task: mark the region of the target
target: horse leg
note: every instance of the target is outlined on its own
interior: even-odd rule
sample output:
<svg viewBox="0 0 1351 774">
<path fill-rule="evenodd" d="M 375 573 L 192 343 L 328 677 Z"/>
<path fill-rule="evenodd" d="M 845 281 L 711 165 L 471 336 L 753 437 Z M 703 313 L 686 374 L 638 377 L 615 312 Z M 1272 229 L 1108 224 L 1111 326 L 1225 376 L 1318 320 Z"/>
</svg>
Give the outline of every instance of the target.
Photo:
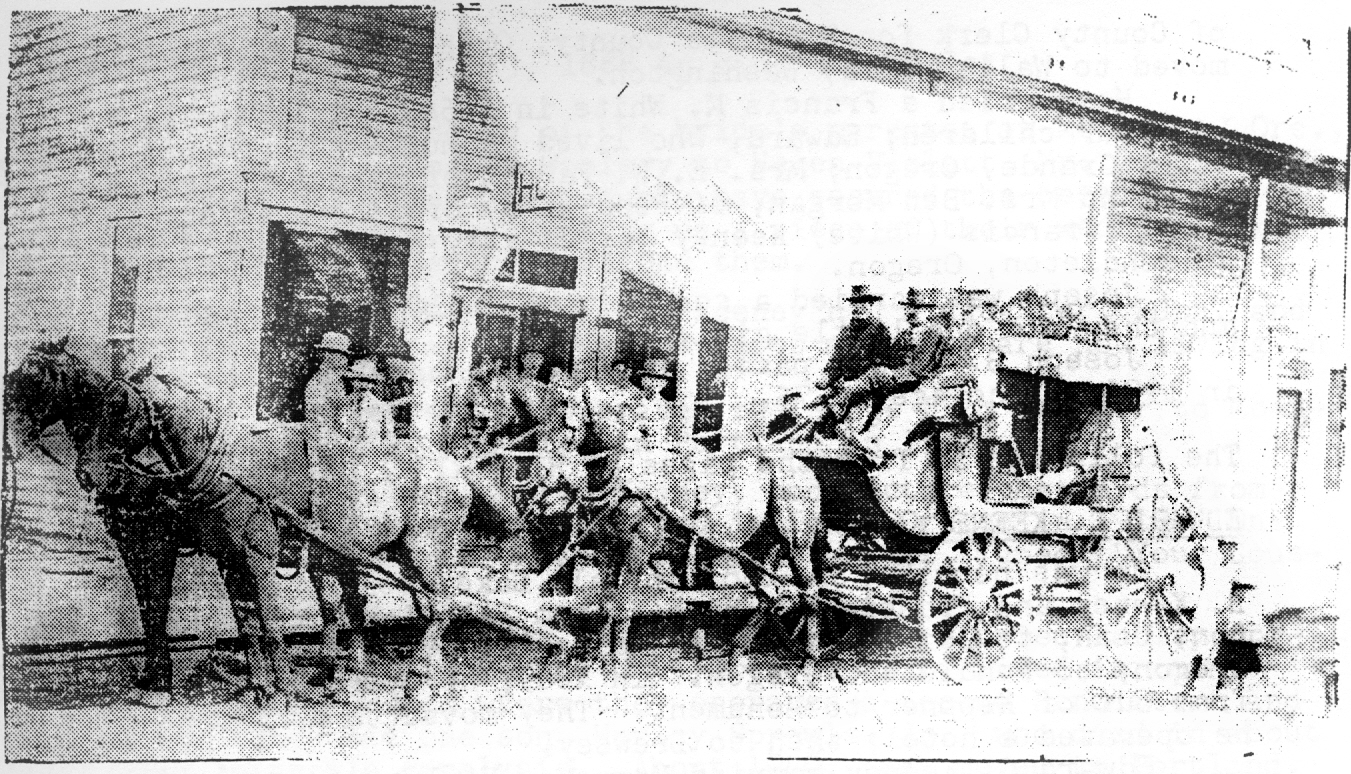
<svg viewBox="0 0 1351 774">
<path fill-rule="evenodd" d="M 333 695 L 339 682 L 338 659 L 339 655 L 338 640 L 340 625 L 339 611 L 342 600 L 342 592 L 335 574 L 326 565 L 325 559 L 316 555 L 311 558 L 308 569 L 309 576 L 315 591 L 322 622 L 319 662 L 319 668 L 308 682 L 308 686 L 319 691 L 305 691 L 304 695 L 320 701 Z"/>
<path fill-rule="evenodd" d="M 412 529 L 404 541 L 407 560 L 432 592 L 430 608 L 431 617 L 420 641 L 417 652 L 409 664 L 402 707 L 407 711 L 420 714 L 431 706 L 434 696 L 434 687 L 444 664 L 443 637 L 454 608 L 453 582 L 449 575 L 454 563 L 454 544 L 459 523 L 438 522 Z"/>
<path fill-rule="evenodd" d="M 685 588 L 692 590 L 710 590 L 714 588 L 712 573 L 699 562 L 698 547 L 698 538 L 691 536 L 688 548 L 672 561 L 672 569 Z M 687 646 L 688 656 L 701 663 L 707 656 L 707 630 L 711 607 L 710 602 L 691 602 L 686 606 L 690 612 L 690 631 Z"/>
<path fill-rule="evenodd" d="M 800 587 L 807 591 L 800 600 L 805 609 L 806 635 L 806 655 L 803 663 L 793 682 L 801 688 L 813 684 L 817 662 L 820 657 L 820 606 L 818 597 L 819 583 L 815 573 L 812 558 L 812 546 L 810 542 L 805 545 L 796 544 L 789 547 L 789 562 L 796 580 Z"/>
<path fill-rule="evenodd" d="M 170 703 L 172 690 L 172 665 L 167 630 L 167 621 L 171 597 L 173 576 L 177 557 L 177 547 L 166 530 L 148 524 L 138 531 L 125 530 L 118 546 L 136 594 L 145 641 L 145 662 L 139 675 L 135 678 L 128 697 L 131 701 L 148 706 L 163 707 Z"/>
<path fill-rule="evenodd" d="M 365 632 L 367 621 L 366 612 L 367 596 L 361 587 L 361 576 L 354 566 L 345 566 L 337 572 L 337 580 L 341 589 L 341 598 L 350 628 L 350 640 L 348 644 L 347 666 L 351 671 L 362 672 L 368 670 L 368 652 Z"/>
<path fill-rule="evenodd" d="M 612 553 L 615 549 L 610 545 L 597 552 L 597 562 L 600 579 L 600 609 L 602 621 L 598 634 L 596 661 L 590 670 L 587 678 L 593 681 L 603 681 L 605 672 L 612 662 L 613 656 L 613 633 L 616 625 L 619 571 L 618 564 Z"/>
<path fill-rule="evenodd" d="M 264 726 L 277 726 L 285 721 L 296 686 L 288 652 L 281 632 L 274 626 L 281 619 L 280 594 L 275 575 L 277 538 L 274 530 L 269 534 L 244 536 L 244 545 L 234 547 L 229 558 L 222 566 L 240 632 L 246 643 L 254 700 L 241 706 L 231 707 L 230 714 Z M 262 541 L 263 546 L 252 545 Z"/>
<path fill-rule="evenodd" d="M 766 588 L 766 582 L 758 568 L 741 559 L 742 570 L 754 583 L 757 600 L 757 607 L 748 621 L 733 638 L 729 655 L 729 680 L 736 681 L 743 679 L 749 668 L 749 651 L 756 637 L 766 622 L 775 604 L 775 598 Z M 770 552 L 766 559 L 765 565 L 772 568 L 778 563 L 782 548 L 776 545 Z"/>
<path fill-rule="evenodd" d="M 659 547 L 664 536 L 664 525 L 659 521 L 653 519 L 646 506 L 631 501 L 619 507 L 642 508 L 639 512 L 633 513 L 624 523 L 635 523 L 622 563 L 618 568 L 615 604 L 615 621 L 613 635 L 612 675 L 616 679 L 622 678 L 629 655 L 628 643 L 635 602 L 652 557 Z"/>
<path fill-rule="evenodd" d="M 237 557 L 219 559 L 218 563 L 226 592 L 229 599 L 239 635 L 243 642 L 248 673 L 247 684 L 244 689 L 226 709 L 226 715 L 242 719 L 251 717 L 258 712 L 260 697 L 269 681 L 269 672 L 260 643 L 260 629 L 258 621 L 256 591 L 242 565 L 243 561 Z"/>
</svg>

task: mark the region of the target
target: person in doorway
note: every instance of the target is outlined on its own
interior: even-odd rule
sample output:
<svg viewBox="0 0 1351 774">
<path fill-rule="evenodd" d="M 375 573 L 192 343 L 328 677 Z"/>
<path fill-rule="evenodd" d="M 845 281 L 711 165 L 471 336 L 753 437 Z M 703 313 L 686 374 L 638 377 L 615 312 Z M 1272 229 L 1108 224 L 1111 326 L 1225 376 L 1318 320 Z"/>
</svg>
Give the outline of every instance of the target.
<svg viewBox="0 0 1351 774">
<path fill-rule="evenodd" d="M 646 362 L 643 370 L 639 372 L 642 395 L 634 408 L 633 433 L 640 439 L 650 442 L 661 442 L 671 440 L 672 409 L 671 404 L 662 394 L 666 387 L 675 380 L 674 374 L 665 359 L 651 359 Z"/>
<path fill-rule="evenodd" d="M 350 440 L 360 443 L 385 441 L 394 438 L 393 420 L 389 406 L 374 395 L 374 388 L 383 380 L 374 360 L 364 359 L 356 362 L 344 375 L 352 387 L 352 394 L 348 396 L 338 416 L 337 426 L 340 433 Z"/>
<path fill-rule="evenodd" d="M 1062 504 L 1086 504 L 1091 502 L 1098 479 L 1099 471 L 1106 465 L 1122 461 L 1124 457 L 1122 419 L 1118 413 L 1102 406 L 1100 393 L 1093 391 L 1079 391 L 1071 400 L 1069 409 L 1072 413 L 1071 428 L 1065 455 L 1065 463 L 1059 471 L 1043 474 L 1039 485 L 1038 496 L 1045 501 Z"/>
<path fill-rule="evenodd" d="M 1218 673 L 1216 693 L 1219 697 L 1227 684 L 1227 672 L 1236 673 L 1235 698 L 1242 698 L 1245 676 L 1263 671 L 1258 649 L 1267 639 L 1267 627 L 1259 604 L 1254 594 L 1255 584 L 1238 571 L 1231 584 L 1231 594 L 1228 602 L 1218 615 L 1220 638 L 1214 662 Z"/>
<path fill-rule="evenodd" d="M 347 396 L 343 383 L 343 377 L 348 367 L 351 354 L 350 340 L 346 335 L 336 332 L 326 332 L 314 348 L 321 353 L 319 369 L 307 383 L 305 389 L 305 420 L 318 430 L 337 433 L 337 414 Z"/>
</svg>

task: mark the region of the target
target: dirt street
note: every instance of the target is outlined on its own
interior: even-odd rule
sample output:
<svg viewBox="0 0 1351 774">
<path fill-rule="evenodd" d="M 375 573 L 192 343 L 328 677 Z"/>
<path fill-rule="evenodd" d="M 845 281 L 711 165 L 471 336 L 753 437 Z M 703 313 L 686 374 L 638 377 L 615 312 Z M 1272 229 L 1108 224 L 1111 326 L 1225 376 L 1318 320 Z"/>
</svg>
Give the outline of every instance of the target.
<svg viewBox="0 0 1351 774">
<path fill-rule="evenodd" d="M 125 705 L 118 696 L 134 664 L 126 658 L 25 665 L 12 658 L 8 668 L 7 758 L 11 761 L 62 761 L 180 759 L 294 759 L 331 762 L 343 768 L 368 758 L 453 765 L 459 770 L 789 771 L 858 767 L 863 759 L 1025 761 L 1030 760 L 1080 770 L 1084 761 L 1131 771 L 1273 770 L 1277 762 L 1312 763 L 1333 737 L 1335 718 L 1324 713 L 1321 678 L 1311 673 L 1272 672 L 1253 685 L 1241 700 L 1213 701 L 1213 678 L 1207 676 L 1201 697 L 1187 697 L 1126 675 L 1113 665 L 1081 620 L 1052 621 L 1006 678 L 986 686 L 953 686 L 934 669 L 913 633 L 885 630 L 868 639 L 869 645 L 824 666 L 816 687 L 805 691 L 789 685 L 790 665 L 769 648 L 757 656 L 749 680 L 728 683 L 725 658 L 698 663 L 681 656 L 678 623 L 652 618 L 636 628 L 639 645 L 626 680 L 596 685 L 585 680 L 586 664 L 575 664 L 564 681 L 544 685 L 532 675 L 536 646 L 462 632 L 446 643 L 445 683 L 432 710 L 417 719 L 397 711 L 402 677 L 395 663 L 382 660 L 377 674 L 354 678 L 352 705 L 296 704 L 290 725 L 266 730 L 224 717 L 219 707 L 227 688 L 203 679 L 203 651 L 178 655 L 179 700 L 169 708 L 155 710 Z M 400 656 L 405 643 L 395 631 L 379 646 L 388 656 Z M 311 647 L 298 647 L 302 673 Z"/>
</svg>

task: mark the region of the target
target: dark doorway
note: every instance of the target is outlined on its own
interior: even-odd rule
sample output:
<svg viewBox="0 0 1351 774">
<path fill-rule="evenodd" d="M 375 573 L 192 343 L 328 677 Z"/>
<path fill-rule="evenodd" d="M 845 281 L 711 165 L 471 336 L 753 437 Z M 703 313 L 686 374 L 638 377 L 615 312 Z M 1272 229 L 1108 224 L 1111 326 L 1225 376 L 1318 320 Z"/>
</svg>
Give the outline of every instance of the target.
<svg viewBox="0 0 1351 774">
<path fill-rule="evenodd" d="M 377 317 L 393 309 L 396 327 L 406 303 L 409 240 L 344 231 L 304 230 L 273 221 L 269 226 L 264 285 L 263 319 L 259 371 L 258 418 L 262 420 L 303 421 L 304 385 L 318 367 L 313 346 L 326 330 L 344 333 L 351 338 L 354 355 L 364 355 Z"/>
</svg>

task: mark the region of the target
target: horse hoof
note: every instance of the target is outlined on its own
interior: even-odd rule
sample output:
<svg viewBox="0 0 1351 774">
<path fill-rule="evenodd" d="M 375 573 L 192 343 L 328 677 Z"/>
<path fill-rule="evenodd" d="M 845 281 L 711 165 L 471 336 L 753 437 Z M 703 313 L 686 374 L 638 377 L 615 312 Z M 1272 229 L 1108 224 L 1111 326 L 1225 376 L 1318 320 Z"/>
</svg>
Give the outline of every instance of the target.
<svg viewBox="0 0 1351 774">
<path fill-rule="evenodd" d="M 160 691 L 148 691 L 133 687 L 126 693 L 126 698 L 129 703 L 152 708 L 163 708 L 168 706 L 172 699 L 170 692 Z"/>
<path fill-rule="evenodd" d="M 432 707 L 435 697 L 434 691 L 430 685 L 423 685 L 406 693 L 401 706 L 401 710 L 406 713 L 416 715 L 422 715 Z"/>
<path fill-rule="evenodd" d="M 602 668 L 598 666 L 593 666 L 587 673 L 583 680 L 584 684 L 591 687 L 598 687 L 603 686 L 606 682 L 606 671 Z"/>
<path fill-rule="evenodd" d="M 729 674 L 731 681 L 736 682 L 742 680 L 749 671 L 749 659 L 746 655 L 733 655 L 731 659 Z"/>
<path fill-rule="evenodd" d="M 793 685 L 798 688 L 810 688 L 814 684 L 815 678 L 814 670 L 805 669 L 805 668 L 796 673 L 792 681 Z"/>
</svg>

